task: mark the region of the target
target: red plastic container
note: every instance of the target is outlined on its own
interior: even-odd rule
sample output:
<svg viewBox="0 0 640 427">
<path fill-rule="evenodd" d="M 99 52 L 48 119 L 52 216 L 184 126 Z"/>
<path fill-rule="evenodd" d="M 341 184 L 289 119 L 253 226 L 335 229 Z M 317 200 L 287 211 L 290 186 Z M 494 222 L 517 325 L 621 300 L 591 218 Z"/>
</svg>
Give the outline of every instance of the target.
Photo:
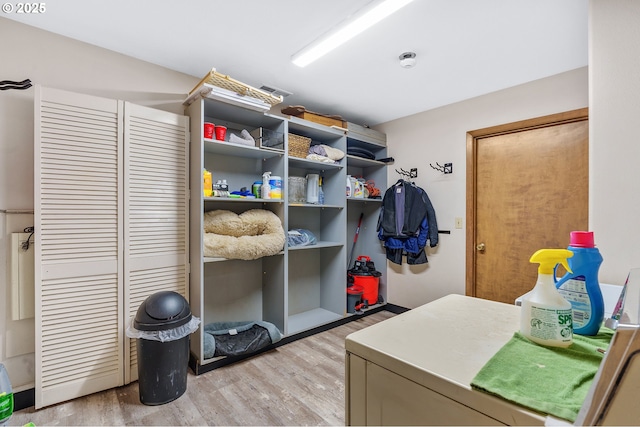
<svg viewBox="0 0 640 427">
<path fill-rule="evenodd" d="M 205 122 L 204 125 L 204 135 L 203 133 L 204 138 L 211 139 L 213 139 L 214 130 L 215 126 L 213 123 Z"/>
<path fill-rule="evenodd" d="M 215 134 L 216 140 L 224 141 L 226 136 L 227 128 L 224 126 L 215 125 Z"/>
</svg>

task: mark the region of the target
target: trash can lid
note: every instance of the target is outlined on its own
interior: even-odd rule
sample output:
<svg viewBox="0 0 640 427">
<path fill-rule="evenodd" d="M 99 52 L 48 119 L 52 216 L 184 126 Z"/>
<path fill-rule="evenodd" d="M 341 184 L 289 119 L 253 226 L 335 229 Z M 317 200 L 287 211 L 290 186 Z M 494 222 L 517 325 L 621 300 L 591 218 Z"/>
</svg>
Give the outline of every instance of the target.
<svg viewBox="0 0 640 427">
<path fill-rule="evenodd" d="M 153 294 L 143 301 L 137 311 L 134 321 L 134 327 L 139 330 L 145 331 L 164 330 L 172 329 L 185 324 L 189 322 L 192 317 L 189 305 L 185 298 L 177 292 L 171 291 L 162 291 Z"/>
</svg>

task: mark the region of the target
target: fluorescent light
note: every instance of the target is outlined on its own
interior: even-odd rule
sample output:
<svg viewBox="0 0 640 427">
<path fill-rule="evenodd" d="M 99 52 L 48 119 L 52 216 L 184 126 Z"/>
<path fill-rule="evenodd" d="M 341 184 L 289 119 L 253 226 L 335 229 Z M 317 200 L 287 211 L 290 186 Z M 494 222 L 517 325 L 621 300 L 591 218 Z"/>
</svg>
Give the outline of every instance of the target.
<svg viewBox="0 0 640 427">
<path fill-rule="evenodd" d="M 413 0 L 385 0 L 380 2 L 374 2 L 356 13 L 353 19 L 349 20 L 328 32 L 292 56 L 292 62 L 299 67 L 304 67 L 352 38 L 398 10 Z"/>
</svg>

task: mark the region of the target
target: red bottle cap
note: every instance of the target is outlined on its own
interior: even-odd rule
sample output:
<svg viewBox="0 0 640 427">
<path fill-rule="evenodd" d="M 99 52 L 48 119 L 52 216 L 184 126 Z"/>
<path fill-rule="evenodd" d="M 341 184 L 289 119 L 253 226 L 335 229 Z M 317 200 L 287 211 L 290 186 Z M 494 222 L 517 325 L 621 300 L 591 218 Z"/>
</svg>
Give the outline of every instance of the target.
<svg viewBox="0 0 640 427">
<path fill-rule="evenodd" d="M 583 231 L 571 231 L 570 234 L 570 246 L 584 248 L 594 248 L 595 246 L 594 241 L 594 237 L 593 232 Z"/>
</svg>

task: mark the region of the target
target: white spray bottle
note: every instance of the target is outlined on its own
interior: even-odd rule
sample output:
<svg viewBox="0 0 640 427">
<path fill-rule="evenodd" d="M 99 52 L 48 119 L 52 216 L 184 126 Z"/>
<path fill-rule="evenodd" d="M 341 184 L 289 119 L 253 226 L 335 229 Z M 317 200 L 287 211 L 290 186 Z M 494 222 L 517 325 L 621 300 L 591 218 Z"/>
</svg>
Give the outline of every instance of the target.
<svg viewBox="0 0 640 427">
<path fill-rule="evenodd" d="M 268 172 L 264 172 L 263 175 L 263 179 L 261 187 L 261 198 L 264 199 L 270 199 L 271 187 L 269 183 L 269 181 L 271 177 L 271 173 L 270 171 Z"/>
<path fill-rule="evenodd" d="M 557 264 L 563 265 L 567 271 L 571 272 L 566 259 L 573 256 L 573 252 L 565 249 L 540 249 L 531 256 L 530 262 L 539 263 L 537 283 L 532 291 L 523 296 L 521 309 L 520 330 L 521 334 L 536 343 L 547 346 L 562 347 L 567 347 L 573 343 L 573 335 L 572 306 L 558 291 L 555 286 L 554 275 L 554 269 Z"/>
</svg>

